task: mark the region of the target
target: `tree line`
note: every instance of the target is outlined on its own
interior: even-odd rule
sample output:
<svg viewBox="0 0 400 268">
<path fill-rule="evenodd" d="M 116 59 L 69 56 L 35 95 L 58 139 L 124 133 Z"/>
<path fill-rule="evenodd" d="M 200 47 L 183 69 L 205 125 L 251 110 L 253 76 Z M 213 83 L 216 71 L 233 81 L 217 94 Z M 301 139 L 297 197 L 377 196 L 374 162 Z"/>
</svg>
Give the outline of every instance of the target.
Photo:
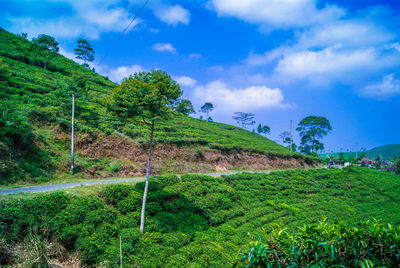
<svg viewBox="0 0 400 268">
<path fill-rule="evenodd" d="M 46 69 L 46 61 L 49 60 L 50 55 L 50 51 L 57 53 L 59 52 L 59 44 L 55 38 L 49 35 L 44 34 L 40 34 L 31 40 L 33 44 L 37 45 L 38 51 L 37 51 L 39 55 L 43 56 L 44 62 L 43 68 Z M 90 68 L 88 63 L 94 61 L 94 56 L 95 52 L 93 48 L 90 44 L 88 40 L 84 38 L 79 38 L 77 41 L 77 46 L 74 51 L 76 58 L 84 61 L 83 66 Z M 25 39 L 28 39 L 28 34 L 23 32 L 17 35 Z M 95 71 L 94 69 L 91 70 Z"/>
<path fill-rule="evenodd" d="M 327 118 L 320 116 L 307 116 L 301 120 L 296 129 L 299 133 L 300 139 L 301 139 L 299 147 L 294 143 L 289 131 L 282 132 L 279 136 L 282 143 L 293 151 L 298 151 L 305 154 L 314 155 L 323 151 L 325 147 L 321 140 L 332 130 L 332 126 Z M 233 118 L 239 127 L 245 129 L 256 124 L 254 113 L 240 112 L 235 112 Z M 200 111 L 206 114 L 207 121 L 213 121 L 209 114 L 214 108 L 213 103 L 207 102 L 201 107 Z M 252 131 L 266 136 L 271 133 L 271 128 L 267 125 L 259 123 L 256 129 Z M 199 119 L 203 119 L 202 115 Z"/>
</svg>

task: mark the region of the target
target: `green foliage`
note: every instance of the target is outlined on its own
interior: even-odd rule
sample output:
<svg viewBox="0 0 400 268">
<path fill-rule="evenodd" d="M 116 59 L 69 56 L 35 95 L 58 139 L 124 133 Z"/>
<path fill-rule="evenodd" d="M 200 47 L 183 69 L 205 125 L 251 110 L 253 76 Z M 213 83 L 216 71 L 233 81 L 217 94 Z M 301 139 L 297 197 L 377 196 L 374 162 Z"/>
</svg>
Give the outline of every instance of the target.
<svg viewBox="0 0 400 268">
<path fill-rule="evenodd" d="M 33 38 L 32 41 L 32 43 L 44 48 L 50 50 L 54 52 L 58 52 L 59 50 L 59 45 L 55 38 L 51 36 L 44 34 L 40 34 L 37 38 Z"/>
<path fill-rule="evenodd" d="M 179 99 L 174 105 L 174 110 L 185 115 L 189 115 L 193 113 L 195 113 L 195 111 L 192 104 L 190 100 L 186 99 Z"/>
<path fill-rule="evenodd" d="M 8 65 L 4 63 L 2 59 L 0 59 L 0 85 L 7 85 L 10 77 L 9 68 L 8 70 Z"/>
<path fill-rule="evenodd" d="M 87 62 L 92 62 L 94 59 L 94 51 L 87 39 L 81 38 L 79 38 L 77 42 L 77 47 L 74 49 L 75 53 L 77 59 L 81 59 L 84 60 L 85 64 Z"/>
<path fill-rule="evenodd" d="M 307 154 L 315 153 L 324 149 L 324 145 L 320 141 L 323 137 L 327 135 L 332 129 L 329 120 L 324 117 L 314 116 L 308 116 L 301 121 L 296 129 L 298 131 L 301 138 L 301 147 L 299 147 L 300 151 Z"/>
<path fill-rule="evenodd" d="M 259 134 L 263 134 L 265 135 L 270 134 L 270 127 L 266 125 L 262 126 L 261 123 L 260 123 L 257 128 L 257 133 Z"/>
<path fill-rule="evenodd" d="M 255 120 L 254 122 L 255 114 L 251 113 L 237 112 L 233 113 L 235 114 L 232 118 L 234 119 L 241 128 L 245 128 L 248 126 L 254 125 L 256 123 Z"/>
<path fill-rule="evenodd" d="M 79 251 L 85 265 L 95 266 L 106 261 L 111 266 L 119 266 L 119 239 L 121 235 L 124 266 L 230 266 L 234 264 L 236 252 L 249 252 L 252 248 L 240 249 L 248 240 L 248 233 L 262 236 L 262 247 L 275 252 L 283 252 L 277 259 L 291 260 L 296 252 L 298 266 L 316 264 L 317 255 L 326 266 L 333 265 L 329 254 L 333 245 L 335 261 L 352 258 L 360 263 L 368 259 L 375 265 L 397 266 L 390 262 L 398 252 L 398 227 L 389 228 L 386 223 L 399 222 L 400 199 L 399 176 L 374 170 L 353 167 L 340 170 L 319 169 L 273 172 L 269 174 L 259 173 L 244 173 L 219 177 L 201 175 L 159 176 L 150 179 L 150 188 L 145 233 L 141 236 L 138 229 L 143 185 L 136 188 L 119 185 L 108 186 L 99 194 L 105 201 L 95 196 L 80 197 L 63 194 L 42 195 L 33 199 L 0 202 L 0 236 L 6 239 L 7 245 L 24 240 L 33 230 L 44 241 L 59 241 L 66 249 Z M 383 223 L 372 222 L 358 226 L 356 222 L 374 217 Z M 258 247 L 252 251 L 251 259 L 255 258 Z M 275 248 L 271 248 L 271 234 L 274 238 Z M 319 223 L 323 216 L 329 217 L 326 222 Z M 294 253 L 289 250 L 298 245 Z M 346 267 L 355 266 L 345 262 Z M 391 242 L 394 247 L 386 247 Z M 363 257 L 366 248 L 370 249 Z M 276 224 L 282 227 L 276 230 Z M 305 225 L 302 230 L 296 228 Z"/>
<path fill-rule="evenodd" d="M 199 112 L 205 113 L 206 115 L 207 121 L 210 121 L 207 119 L 211 118 L 209 116 L 209 113 L 213 111 L 214 107 L 212 103 L 208 102 L 206 102 L 201 108 Z"/>
<path fill-rule="evenodd" d="M 133 191 L 133 187 L 127 185 L 123 185 L 114 184 L 110 185 L 109 185 L 104 188 L 101 194 L 109 204 L 115 205 L 119 202 L 125 198 Z"/>
<path fill-rule="evenodd" d="M 400 175 L 400 156 L 399 156 L 397 157 L 396 157 L 394 161 L 393 166 L 395 173 Z"/>
<path fill-rule="evenodd" d="M 108 109 L 116 114 L 116 115 L 124 120 L 135 120 L 147 124 L 157 119 L 168 119 L 171 115 L 172 109 L 171 107 L 181 95 L 182 93 L 178 84 L 165 72 L 157 70 L 153 70 L 149 72 L 139 72 L 123 80 L 120 86 L 116 87 L 111 94 L 108 104 Z"/>
<path fill-rule="evenodd" d="M 330 267 L 334 266 L 347 267 L 371 267 L 375 266 L 396 267 L 400 265 L 400 226 L 394 226 L 390 224 L 385 225 L 377 221 L 367 221 L 353 227 L 347 227 L 344 225 L 329 224 L 324 220 L 318 223 L 305 225 L 297 229 L 297 233 L 291 234 L 283 228 L 277 228 L 272 230 L 268 235 L 266 239 L 259 238 L 258 240 L 249 242 L 246 252 L 240 254 L 239 261 L 250 267 L 308 267 L 312 266 L 323 267 Z"/>
</svg>

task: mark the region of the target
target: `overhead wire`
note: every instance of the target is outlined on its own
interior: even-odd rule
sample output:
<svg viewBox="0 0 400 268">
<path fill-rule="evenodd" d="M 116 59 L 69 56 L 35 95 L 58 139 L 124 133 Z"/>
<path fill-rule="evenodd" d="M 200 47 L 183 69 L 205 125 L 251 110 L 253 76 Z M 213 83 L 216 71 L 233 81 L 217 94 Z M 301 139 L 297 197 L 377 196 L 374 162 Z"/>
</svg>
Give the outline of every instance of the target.
<svg viewBox="0 0 400 268">
<path fill-rule="evenodd" d="M 128 30 L 132 24 L 142 11 L 148 3 L 151 0 L 146 0 L 139 10 L 134 16 L 129 23 L 124 29 L 119 36 L 115 41 L 108 51 L 106 53 L 101 59 L 96 66 L 96 68 L 100 66 L 100 65 L 104 60 L 110 53 L 123 36 Z"/>
</svg>

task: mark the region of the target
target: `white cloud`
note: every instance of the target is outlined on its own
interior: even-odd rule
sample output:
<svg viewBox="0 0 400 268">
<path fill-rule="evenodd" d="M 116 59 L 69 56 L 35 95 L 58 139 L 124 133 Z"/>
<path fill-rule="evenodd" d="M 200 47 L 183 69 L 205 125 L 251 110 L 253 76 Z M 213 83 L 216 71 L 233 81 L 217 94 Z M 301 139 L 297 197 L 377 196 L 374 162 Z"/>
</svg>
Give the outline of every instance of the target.
<svg viewBox="0 0 400 268">
<path fill-rule="evenodd" d="M 199 53 L 191 53 L 193 54 L 189 54 L 189 58 L 192 59 L 198 59 L 202 57 L 203 56 Z"/>
<path fill-rule="evenodd" d="M 302 33 L 299 38 L 298 46 L 303 48 L 327 46 L 337 45 L 339 44 L 347 48 L 373 46 L 384 44 L 391 41 L 396 38 L 396 35 L 392 33 L 383 27 L 366 20 L 356 19 L 348 19 L 346 20 L 340 20 L 320 26 L 316 26 Z"/>
<path fill-rule="evenodd" d="M 218 15 L 221 16 L 235 17 L 251 23 L 259 24 L 264 27 L 276 27 L 283 28 L 308 26 L 317 23 L 321 23 L 339 18 L 346 14 L 345 10 L 335 6 L 330 6 L 328 5 L 321 9 L 316 8 L 316 1 L 312 0 L 271 0 L 267 1 L 263 0 L 211 0 L 208 5 L 217 11 Z"/>
<path fill-rule="evenodd" d="M 166 52 L 175 53 L 173 54 L 177 53 L 176 49 L 171 45 L 173 44 L 167 43 L 158 43 L 152 46 L 153 50 L 161 52 Z"/>
<path fill-rule="evenodd" d="M 10 30 L 14 32 L 26 32 L 31 36 L 35 36 L 42 33 L 48 34 L 58 38 L 67 38 L 83 36 L 92 39 L 98 39 L 103 32 L 121 32 L 127 27 L 131 20 L 128 9 L 123 7 L 121 0 L 99 1 L 86 1 L 64 0 L 71 10 L 68 14 L 61 16 L 38 19 L 34 18 L 29 14 L 9 19 L 11 23 Z M 137 18 L 130 26 L 128 31 L 132 30 L 135 26 L 141 22 L 141 18 Z M 53 1 L 49 1 L 50 7 Z"/>
<path fill-rule="evenodd" d="M 278 64 L 275 70 L 277 73 L 285 78 L 290 78 L 301 79 L 312 78 L 313 75 L 323 75 L 328 78 L 337 77 L 352 70 L 363 69 L 370 64 L 376 61 L 377 59 L 376 53 L 374 49 L 364 49 L 347 51 L 345 50 L 341 50 L 340 46 L 331 47 L 318 51 L 303 51 L 291 54 L 286 54 Z"/>
<path fill-rule="evenodd" d="M 400 65 L 400 45 L 396 42 L 400 36 L 393 29 L 390 23 L 394 19 L 392 10 L 388 7 L 382 7 L 376 6 L 350 14 L 345 17 L 338 16 L 310 25 L 306 25 L 300 30 L 295 31 L 293 42 L 284 44 L 279 47 L 261 54 L 250 52 L 248 56 L 243 62 L 243 68 L 248 72 L 254 72 L 256 66 L 258 72 L 261 66 L 268 70 L 273 70 L 268 73 L 271 80 L 280 84 L 294 84 L 301 80 L 311 87 L 326 88 L 338 83 L 355 87 L 364 87 L 364 81 L 383 73 L 389 73 L 390 69 Z M 284 9 L 290 9 L 293 5 L 284 1 L 282 4 Z M 281 25 L 275 24 L 276 28 L 287 28 L 286 24 Z M 304 4 L 314 1 L 297 1 Z M 257 22 L 261 27 L 264 22 Z M 291 28 L 299 26 L 292 24 Z M 248 2 L 242 4 L 247 6 Z M 320 9 L 315 12 L 322 12 Z M 253 3 L 253 0 L 248 3 Z"/>
<path fill-rule="evenodd" d="M 252 111 L 264 108 L 288 108 L 292 106 L 282 103 L 284 99 L 282 92 L 279 88 L 272 89 L 265 86 L 253 86 L 242 89 L 229 88 L 222 80 L 215 80 L 203 86 L 197 86 L 194 90 L 192 99 L 199 104 L 206 102 L 213 102 L 216 111 L 223 113 L 231 113 L 237 111 Z"/>
<path fill-rule="evenodd" d="M 400 80 L 395 78 L 394 74 L 392 72 L 391 74 L 384 76 L 381 82 L 371 85 L 365 87 L 363 92 L 361 93 L 367 97 L 373 97 L 384 98 L 396 95 L 400 95 Z"/>
<path fill-rule="evenodd" d="M 194 79 L 190 77 L 186 76 L 178 76 L 180 77 L 175 77 L 175 79 L 178 83 L 179 85 L 184 86 L 192 87 L 192 86 L 196 85 L 197 81 Z"/>
<path fill-rule="evenodd" d="M 189 24 L 190 18 L 190 12 L 186 9 L 182 7 L 179 5 L 170 6 L 164 5 L 159 4 L 154 7 L 154 13 L 157 18 L 166 23 L 175 26 L 180 23 L 185 24 Z"/>
<path fill-rule="evenodd" d="M 107 72 L 109 77 L 111 81 L 118 83 L 120 83 L 124 77 L 125 78 L 126 78 L 135 73 L 145 71 L 143 67 L 139 65 L 134 65 L 130 66 L 121 66 L 115 69 L 112 69 Z"/>
</svg>

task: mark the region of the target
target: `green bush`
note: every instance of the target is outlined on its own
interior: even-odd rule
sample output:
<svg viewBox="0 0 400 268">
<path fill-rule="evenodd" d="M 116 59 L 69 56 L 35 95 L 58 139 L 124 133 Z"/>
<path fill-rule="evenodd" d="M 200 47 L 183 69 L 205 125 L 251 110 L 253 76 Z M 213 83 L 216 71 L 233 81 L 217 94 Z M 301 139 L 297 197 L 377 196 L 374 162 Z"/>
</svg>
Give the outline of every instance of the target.
<svg viewBox="0 0 400 268">
<path fill-rule="evenodd" d="M 50 236 L 53 232 L 54 217 L 68 206 L 71 197 L 64 193 L 51 193 L 25 200 L 23 199 L 15 201 L 0 203 L 0 236 L 10 240 L 23 240 L 30 231 L 45 236 Z"/>
<path fill-rule="evenodd" d="M 106 186 L 103 190 L 101 194 L 109 204 L 115 205 L 119 202 L 125 198 L 132 192 L 134 188 L 131 186 L 119 184 L 113 184 Z"/>
<path fill-rule="evenodd" d="M 127 197 L 118 202 L 117 206 L 120 212 L 121 211 L 123 213 L 133 212 L 141 208 L 142 201 L 143 195 L 142 193 L 135 191 L 131 191 Z"/>
<path fill-rule="evenodd" d="M 258 240 L 249 242 L 246 252 L 240 254 L 239 261 L 249 267 L 281 267 L 285 266 L 296 267 L 308 267 L 313 266 L 324 267 L 328 266 L 343 267 L 371 267 L 375 266 L 396 267 L 400 266 L 400 226 L 394 226 L 389 224 L 385 225 L 377 221 L 366 221 L 354 227 L 346 227 L 342 225 L 329 224 L 324 220 L 319 223 L 313 224 L 308 224 L 298 228 L 297 233 L 291 234 L 283 228 L 278 228 L 273 230 L 264 241 L 260 236 Z"/>
<path fill-rule="evenodd" d="M 160 184 L 161 189 L 168 186 L 173 185 L 180 182 L 180 180 L 178 176 L 174 175 L 165 175 L 163 176 L 155 176 L 151 177 L 151 180 L 157 180 Z"/>
<path fill-rule="evenodd" d="M 161 190 L 161 185 L 162 185 L 159 181 L 155 180 L 149 179 L 148 192 L 152 192 Z M 136 183 L 134 187 L 137 191 L 143 192 L 145 187 L 145 181 L 141 181 L 141 182 Z"/>
</svg>

